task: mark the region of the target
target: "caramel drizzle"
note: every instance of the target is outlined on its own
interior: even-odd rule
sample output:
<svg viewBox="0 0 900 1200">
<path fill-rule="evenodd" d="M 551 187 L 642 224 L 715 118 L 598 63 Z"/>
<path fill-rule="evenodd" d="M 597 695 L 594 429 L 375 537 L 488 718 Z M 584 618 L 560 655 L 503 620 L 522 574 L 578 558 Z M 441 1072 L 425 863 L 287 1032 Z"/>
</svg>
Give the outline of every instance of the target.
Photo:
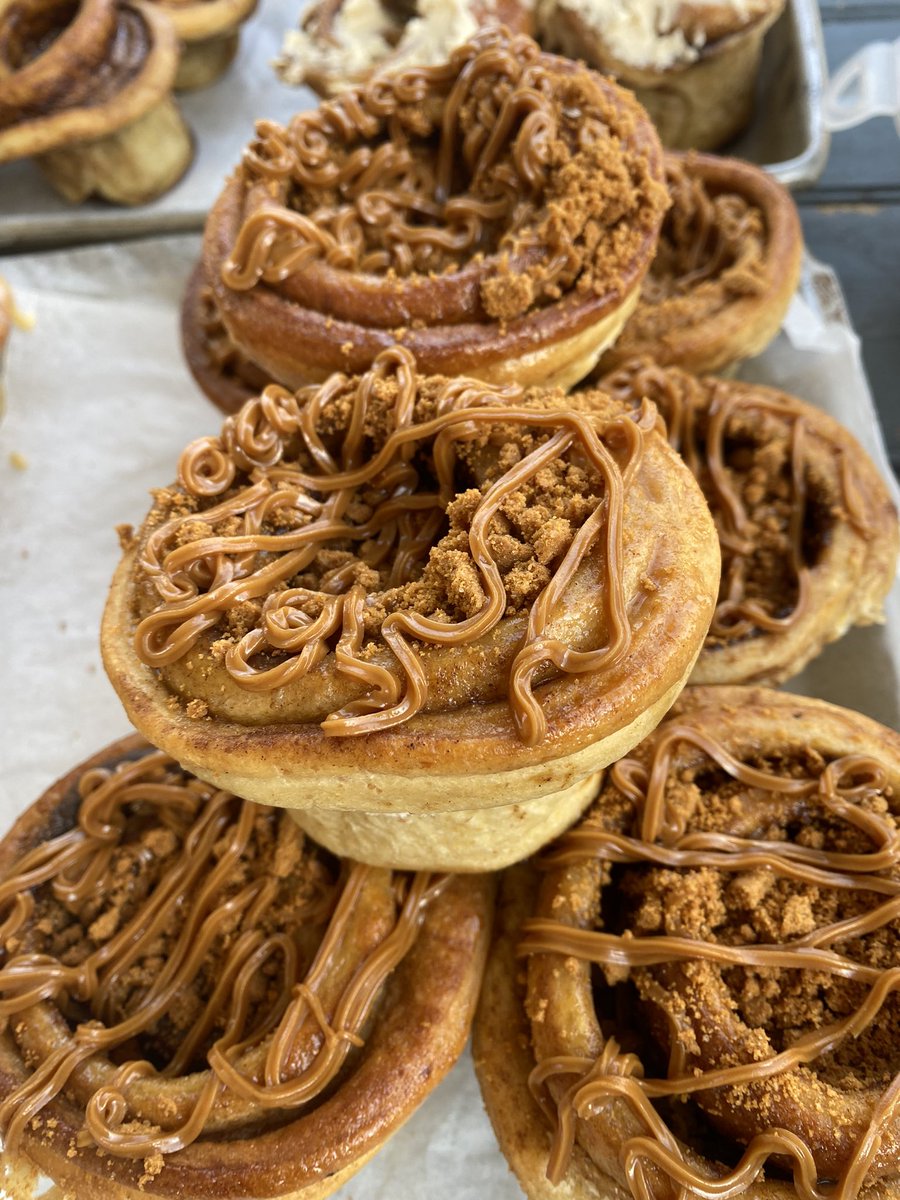
<svg viewBox="0 0 900 1200">
<path fill-rule="evenodd" d="M 561 132 L 557 79 L 532 39 L 490 28 L 453 53 L 447 65 L 407 69 L 375 80 L 294 119 L 288 129 L 262 122 L 243 160 L 244 177 L 293 190 L 296 208 L 267 199 L 245 217 L 221 276 L 226 286 L 245 291 L 260 282 L 280 283 L 318 261 L 335 268 L 378 274 L 392 271 L 401 276 L 444 271 L 482 251 L 492 254 L 503 234 L 515 265 L 537 255 L 544 260 L 541 287 L 570 286 L 579 271 L 578 258 L 570 247 L 540 248 L 528 224 L 541 206 L 554 142 Z M 604 123 L 610 116 L 596 111 L 581 114 L 575 148 L 609 135 Z"/>
<path fill-rule="evenodd" d="M 0 880 L 0 943 L 26 933 L 35 908 L 34 889 L 45 887 L 71 907 L 114 888 L 113 859 L 136 808 L 179 836 L 180 850 L 131 919 L 109 940 L 75 967 L 47 954 L 5 952 L 0 973 L 0 1014 L 18 1039 L 29 1021 L 47 1041 L 45 1056 L 0 1105 L 0 1127 L 7 1150 L 14 1154 L 30 1122 L 60 1094 L 89 1087 L 78 1146 L 92 1145 L 119 1157 L 141 1158 L 153 1153 L 171 1154 L 195 1142 L 237 1098 L 260 1110 L 298 1107 L 319 1095 L 337 1077 L 351 1049 L 363 1045 L 362 1031 L 386 979 L 412 947 L 428 904 L 446 885 L 447 877 L 421 873 L 397 878 L 395 926 L 357 966 L 334 1006 L 325 1007 L 320 994 L 351 915 L 375 869 L 349 862 L 341 884 L 298 901 L 305 921 L 328 925 L 310 966 L 302 978 L 297 946 L 285 932 L 265 936 L 258 924 L 279 890 L 275 875 L 258 878 L 223 903 L 219 893 L 249 844 L 255 819 L 266 810 L 187 776 L 167 755 L 151 750 L 110 770 L 93 768 L 79 779 L 80 806 L 75 828 L 27 852 Z M 213 992 L 169 1063 L 160 1071 L 143 1059 L 114 1064 L 115 1052 L 151 1029 L 202 972 L 207 952 L 225 925 L 237 919 L 238 927 Z M 149 953 L 155 938 L 178 911 L 185 924 L 167 960 L 133 1014 L 117 1021 L 110 1005 L 111 990 L 122 973 Z M 280 962 L 280 983 L 275 1000 L 251 1017 L 252 985 L 271 962 Z M 66 996 L 90 1007 L 92 1018 L 72 1028 L 56 1006 Z M 208 1072 L 185 1075 L 198 1051 L 217 1025 L 225 1027 L 207 1052 Z M 184 1078 L 187 1091 L 177 1106 L 153 1085 Z"/>
<path fill-rule="evenodd" d="M 755 630 L 773 634 L 791 629 L 809 612 L 812 569 L 806 563 L 802 545 L 808 497 L 807 472 L 809 437 L 825 440 L 809 423 L 802 406 L 787 395 L 771 396 L 725 384 L 699 380 L 675 369 L 666 369 L 644 359 L 626 365 L 603 382 L 620 399 L 650 396 L 663 413 L 670 444 L 678 450 L 708 497 L 724 558 L 718 601 L 709 635 L 733 641 L 745 638 Z M 790 446 L 786 468 L 791 490 L 789 523 L 786 531 L 788 564 L 796 586 L 796 597 L 790 610 L 776 615 L 773 602 L 746 598 L 746 587 L 756 548 L 756 529 L 725 460 L 725 445 L 731 421 L 749 413 L 770 414 L 790 430 Z M 872 525 L 853 469 L 842 446 L 826 443 L 836 456 L 838 480 L 843 502 L 840 513 L 863 539 L 872 537 Z"/>
<path fill-rule="evenodd" d="M 685 296 L 704 283 L 720 279 L 726 289 L 744 295 L 760 294 L 765 288 L 764 233 L 762 212 L 736 192 L 711 197 L 701 173 L 690 169 L 690 158 L 684 163 L 669 155 L 665 161 L 666 183 L 673 203 L 664 223 L 657 255 L 642 286 L 641 304 L 660 305 L 673 296 Z"/>
<path fill-rule="evenodd" d="M 414 424 L 417 383 L 414 358 L 401 347 L 384 352 L 358 383 L 339 374 L 318 388 L 304 388 L 295 395 L 273 386 L 226 421 L 221 437 L 201 439 L 187 448 L 180 462 L 180 482 L 189 495 L 207 500 L 232 490 L 227 499 L 194 515 L 175 517 L 151 532 L 140 553 L 139 568 L 153 583 L 164 603 L 137 624 L 135 649 L 142 662 L 156 669 L 181 659 L 236 603 L 263 598 L 261 621 L 228 649 L 223 662 L 228 673 L 244 690 L 269 691 L 308 675 L 333 649 L 333 670 L 368 690 L 364 696 L 329 716 L 320 726 L 328 736 L 358 735 L 395 726 L 419 712 L 428 700 L 428 682 L 417 645 L 466 646 L 485 636 L 505 618 L 509 602 L 501 574 L 488 545 L 489 528 L 502 503 L 549 464 L 577 450 L 599 477 L 604 490 L 528 613 L 527 629 L 510 668 L 507 696 L 521 740 L 535 745 L 546 733 L 546 719 L 533 688 L 536 674 L 547 665 L 569 675 L 612 669 L 628 651 L 632 638 L 622 577 L 624 496 L 642 458 L 644 433 L 656 418 L 652 410 L 610 422 L 592 414 L 511 406 L 522 393 L 461 379 L 444 384 L 433 419 Z M 319 590 L 286 586 L 335 538 L 360 543 L 359 556 L 373 567 L 392 558 L 390 587 L 407 582 L 439 536 L 444 512 L 457 493 L 455 448 L 487 427 L 506 425 L 538 429 L 546 438 L 487 488 L 471 520 L 468 548 L 486 599 L 476 614 L 452 623 L 410 611 L 393 611 L 383 618 L 378 631 L 397 666 L 381 666 L 364 654 L 365 614 L 374 599 L 339 570 L 323 577 Z M 568 585 L 591 550 L 602 547 L 607 582 L 602 591 L 610 640 L 597 650 L 577 651 L 548 632 Z M 363 435 L 373 388 L 391 371 L 399 384 L 392 432 L 370 460 Z M 352 395 L 353 411 L 337 462 L 324 446 L 316 427 L 322 413 L 335 397 Z M 351 524 L 345 513 L 364 488 L 382 497 L 365 523 Z M 430 446 L 437 489 L 425 491 L 412 460 L 417 449 Z M 288 443 L 298 435 L 315 468 L 305 472 L 283 460 Z M 274 534 L 263 528 L 281 510 L 303 515 L 300 530 Z M 198 519 L 213 533 L 199 538 L 178 534 Z M 215 530 L 238 517 L 242 532 L 227 535 Z M 313 618 L 304 610 L 312 599 L 321 611 Z M 605 443 L 616 446 L 620 463 Z"/>
<path fill-rule="evenodd" d="M 713 1164 L 689 1155 L 653 1106 L 652 1100 L 762 1082 L 809 1063 L 869 1028 L 890 995 L 900 988 L 900 965 L 885 970 L 864 964 L 834 950 L 833 945 L 877 931 L 900 919 L 900 832 L 891 820 L 858 807 L 860 799 L 889 791 L 886 771 L 876 759 L 853 753 L 829 762 L 817 777 L 793 778 L 754 768 L 734 757 L 720 741 L 687 725 L 673 723 L 656 739 L 649 769 L 635 759 L 623 759 L 611 769 L 611 783 L 634 804 L 639 835 L 633 837 L 584 825 L 563 837 L 543 859 L 542 867 L 557 869 L 589 861 L 657 865 L 684 869 L 710 867 L 733 873 L 761 867 L 781 878 L 828 888 L 871 892 L 877 899 L 869 912 L 824 926 L 786 944 L 723 945 L 684 937 L 617 935 L 580 929 L 545 918 L 525 921 L 519 956 L 548 953 L 632 969 L 676 961 L 822 971 L 869 985 L 867 997 L 852 1015 L 803 1036 L 785 1050 L 766 1059 L 712 1070 L 689 1069 L 684 1049 L 674 1037 L 667 1079 L 645 1079 L 639 1056 L 621 1053 L 615 1039 L 608 1039 L 598 1060 L 559 1056 L 538 1064 L 529 1080 L 534 1096 L 556 1129 L 546 1175 L 557 1184 L 566 1172 L 576 1133 L 576 1118 L 587 1116 L 615 1097 L 624 1101 L 645 1132 L 624 1141 L 620 1159 L 634 1200 L 656 1200 L 663 1195 L 651 1166 L 674 1185 L 678 1198 L 694 1194 L 713 1200 L 739 1195 L 758 1177 L 770 1157 L 777 1155 L 791 1163 L 795 1190 L 802 1200 L 852 1200 L 857 1196 L 888 1129 L 900 1112 L 900 1076 L 896 1077 L 873 1108 L 868 1125 L 835 1185 L 822 1188 L 811 1149 L 793 1132 L 777 1127 L 754 1136 L 734 1170 L 718 1175 Z M 834 820 L 848 824 L 872 841 L 873 850 L 861 854 L 831 852 L 785 842 L 745 838 L 718 832 L 692 832 L 667 803 L 666 787 L 674 769 L 687 761 L 679 746 L 695 751 L 691 763 L 705 757 L 743 785 L 777 795 L 809 798 Z M 544 1089 L 549 1077 L 575 1077 L 556 1107 Z"/>
</svg>

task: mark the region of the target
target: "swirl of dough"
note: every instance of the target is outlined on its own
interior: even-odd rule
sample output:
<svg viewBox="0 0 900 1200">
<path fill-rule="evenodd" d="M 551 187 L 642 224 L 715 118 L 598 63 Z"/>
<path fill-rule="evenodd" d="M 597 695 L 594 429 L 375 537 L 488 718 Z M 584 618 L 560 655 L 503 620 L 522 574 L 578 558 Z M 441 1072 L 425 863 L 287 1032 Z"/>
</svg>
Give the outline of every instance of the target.
<svg viewBox="0 0 900 1200">
<path fill-rule="evenodd" d="M 572 63 L 543 54 L 531 39 L 489 26 L 455 51 L 447 63 L 384 76 L 296 116 L 283 131 L 264 123 L 207 221 L 202 272 L 232 345 L 276 382 L 295 388 L 339 370 L 364 371 L 383 348 L 401 342 L 431 372 L 474 375 L 497 383 L 514 379 L 511 361 L 518 360 L 520 381 L 572 383 L 584 376 L 624 321 L 649 262 L 667 202 L 659 152 L 652 129 L 629 97 L 603 79 Z M 186 298 L 184 329 L 188 356 L 201 382 L 208 359 L 197 298 Z M 539 367 L 552 354 L 559 371 Z M 577 355 L 565 355 L 562 345 L 577 345 Z"/>
<path fill-rule="evenodd" d="M 486 1100 L 502 1142 L 529 1195 L 537 1194 L 533 1169 L 541 1159 L 551 1183 L 582 1188 L 586 1198 L 619 1188 L 636 1199 L 669 1196 L 674 1188 L 705 1197 L 751 1195 L 817 1200 L 881 1195 L 895 1186 L 900 1142 L 900 1072 L 895 1039 L 900 983 L 900 832 L 896 796 L 900 773 L 900 742 L 897 735 L 848 710 L 760 689 L 702 688 L 685 691 L 674 714 L 638 750 L 612 768 L 586 821 L 555 844 L 538 864 L 544 880 L 535 906 L 533 870 L 510 878 L 497 967 L 488 978 L 476 1038 L 477 1062 L 497 1021 L 509 1021 L 509 1005 L 526 1004 L 506 1039 L 517 1038 L 524 1023 L 529 1051 L 515 1071 L 516 1094 L 529 1110 L 533 1153 L 525 1155 L 498 1060 L 509 1047 L 498 1045 L 480 1072 Z M 514 982 L 516 955 L 528 959 L 527 999 Z"/>
<path fill-rule="evenodd" d="M 436 1039 L 424 1060 L 441 1075 L 462 1047 L 478 981 L 478 946 L 487 920 L 490 890 L 481 879 L 462 885 L 441 874 L 406 875 L 335 860 L 303 835 L 286 814 L 240 800 L 188 775 L 165 755 L 135 737 L 110 747 L 49 791 L 0 846 L 0 1016 L 0 1120 L 6 1152 L 22 1152 L 85 1196 L 104 1174 L 137 1196 L 150 1175 L 159 1194 L 177 1196 L 193 1185 L 212 1146 L 229 1188 L 255 1170 L 271 1195 L 294 1194 L 285 1182 L 316 1176 L 321 1105 L 332 1110 L 332 1133 L 359 1126 L 360 1144 L 327 1142 L 334 1166 L 354 1169 L 383 1138 L 386 1118 L 347 1111 L 339 1090 L 372 1087 L 371 1071 L 384 1072 L 404 1024 L 403 1001 L 385 994 L 388 977 L 397 972 L 406 980 L 412 1022 L 421 1011 L 421 979 L 435 928 L 449 918 L 469 927 L 444 962 L 453 977 L 434 988 L 426 1011 L 442 1010 L 452 1029 L 450 1061 Z M 408 1067 L 419 1072 L 422 1048 L 411 1034 Z M 431 1085 L 413 1088 L 403 1107 L 417 1104 Z"/>
</svg>

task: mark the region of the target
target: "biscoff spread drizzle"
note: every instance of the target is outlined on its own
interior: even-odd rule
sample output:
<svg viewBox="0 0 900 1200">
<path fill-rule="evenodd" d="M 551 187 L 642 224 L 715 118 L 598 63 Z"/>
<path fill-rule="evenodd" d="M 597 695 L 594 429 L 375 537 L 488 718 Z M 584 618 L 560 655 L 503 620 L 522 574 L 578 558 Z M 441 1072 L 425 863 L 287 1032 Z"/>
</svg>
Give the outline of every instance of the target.
<svg viewBox="0 0 900 1200">
<path fill-rule="evenodd" d="M 740 298 L 763 294 L 768 283 L 767 232 L 764 214 L 748 197 L 733 190 L 712 194 L 700 170 L 693 166 L 690 156 L 680 159 L 667 154 L 664 167 L 672 205 L 664 220 L 656 255 L 643 282 L 639 304 L 626 329 L 626 337 L 654 340 L 671 330 L 711 316 Z"/>
<path fill-rule="evenodd" d="M 316 1098 L 337 1077 L 353 1048 L 361 1046 L 383 982 L 411 948 L 428 902 L 443 888 L 446 876 L 397 874 L 348 862 L 339 868 L 304 837 L 286 814 L 238 799 L 188 775 L 165 755 L 146 747 L 111 769 L 89 768 L 78 782 L 80 801 L 74 826 L 25 853 L 0 879 L 0 1013 L 22 1056 L 22 1080 L 0 1104 L 0 1128 L 8 1151 L 14 1152 L 25 1131 L 43 1129 L 42 1111 L 60 1095 L 84 1112 L 84 1125 L 75 1143 L 117 1156 L 147 1159 L 176 1152 L 205 1135 L 225 1134 L 249 1121 L 257 1129 Z"/>
<path fill-rule="evenodd" d="M 562 396 L 502 388 L 464 379 L 419 378 L 410 353 L 398 347 L 380 354 L 372 370 L 358 379 L 335 374 L 325 384 L 291 393 L 273 386 L 226 421 L 220 437 L 197 440 L 181 456 L 179 488 L 159 494 L 137 554 L 138 614 L 135 647 L 143 663 L 159 669 L 186 656 L 202 637 L 241 689 L 266 692 L 302 678 L 321 664 L 360 687 L 359 697 L 321 723 L 326 734 L 356 736 L 407 721 L 431 699 L 422 657 L 429 648 L 474 645 L 512 614 L 527 618 L 509 670 L 506 693 L 521 739 L 533 744 L 544 735 L 546 721 L 533 685 L 553 673 L 598 672 L 618 664 L 632 642 L 623 578 L 623 517 L 626 492 L 643 455 L 644 436 L 657 420 L 653 409 L 603 416 L 586 405 L 569 407 Z M 567 586 L 590 554 L 599 555 L 596 611 L 603 611 L 606 643 L 594 649 L 573 648 L 552 634 Z"/>
<path fill-rule="evenodd" d="M 693 376 L 677 368 L 663 368 L 646 358 L 633 360 L 605 378 L 602 386 L 622 401 L 650 398 L 666 422 L 670 444 L 679 451 L 703 490 L 714 517 L 722 550 L 723 566 L 718 603 L 706 645 L 738 641 L 760 631 L 771 634 L 790 629 L 808 613 L 811 571 L 815 568 L 804 548 L 808 506 L 815 499 L 820 521 L 846 520 L 864 540 L 872 536 L 871 520 L 846 451 L 809 420 L 805 406 L 787 394 Z M 823 448 L 834 464 L 833 480 L 810 474 L 813 458 Z"/>
<path fill-rule="evenodd" d="M 650 753 L 618 762 L 588 821 L 558 842 L 542 863 L 549 870 L 598 863 L 605 884 L 614 865 L 622 871 L 617 888 L 633 902 L 632 928 L 615 935 L 540 917 L 525 922 L 520 954 L 552 953 L 600 964 L 610 984 L 630 977 L 667 1027 L 668 1077 L 647 1078 L 639 1053 L 624 1053 L 611 1037 L 596 1060 L 553 1056 L 538 1064 L 530 1080 L 535 1095 L 556 1128 L 547 1176 L 557 1183 L 566 1169 L 576 1134 L 576 1119 L 599 1111 L 611 1101 L 624 1102 L 630 1123 L 619 1146 L 620 1162 L 635 1200 L 689 1193 L 713 1199 L 737 1195 L 752 1185 L 772 1158 L 781 1159 L 803 1200 L 852 1200 L 869 1180 L 896 1175 L 900 1140 L 900 1075 L 896 1076 L 896 992 L 900 986 L 900 830 L 886 768 L 869 754 L 851 753 L 828 761 L 813 750 L 755 746 L 738 757 L 708 732 L 675 720 L 657 734 Z M 747 1147 L 732 1170 L 684 1145 L 652 1102 L 665 1096 L 691 1100 Z M 847 1054 L 854 1065 L 867 1038 L 872 1077 L 842 1065 L 847 1091 L 829 1075 Z M 551 1077 L 572 1078 L 556 1107 L 544 1086 Z M 822 1137 L 822 1145 L 800 1136 L 805 1122 Z M 721 1060 L 707 1045 L 726 1039 Z M 616 898 L 602 889 L 599 912 Z M 834 1010 L 819 997 L 837 994 Z"/>
<path fill-rule="evenodd" d="M 287 128 L 263 121 L 240 169 L 249 202 L 221 278 L 230 289 L 247 290 L 259 284 L 288 285 L 288 293 L 306 304 L 310 282 L 325 307 L 331 289 L 347 288 L 338 271 L 400 284 L 409 277 L 444 277 L 464 294 L 452 300 L 452 321 L 472 320 L 474 303 L 495 320 L 509 320 L 574 290 L 578 295 L 607 294 L 620 286 L 669 202 L 637 127 L 638 110 L 611 85 L 580 66 L 543 54 L 534 41 L 493 27 L 455 51 L 447 64 L 389 74 L 295 118 Z"/>
</svg>

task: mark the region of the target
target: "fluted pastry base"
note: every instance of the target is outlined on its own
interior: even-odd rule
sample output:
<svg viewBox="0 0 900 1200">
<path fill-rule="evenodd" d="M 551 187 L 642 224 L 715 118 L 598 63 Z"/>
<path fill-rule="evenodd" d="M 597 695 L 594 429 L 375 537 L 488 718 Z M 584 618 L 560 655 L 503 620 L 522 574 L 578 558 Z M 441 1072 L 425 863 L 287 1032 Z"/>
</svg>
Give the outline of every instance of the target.
<svg viewBox="0 0 900 1200">
<path fill-rule="evenodd" d="M 484 809 L 423 814 L 342 812 L 337 810 L 311 809 L 292 809 L 292 817 L 304 831 L 332 852 L 377 866 L 393 866 L 411 870 L 427 869 L 478 872 L 500 869 L 532 853 L 567 829 L 586 809 L 596 792 L 599 777 L 594 774 L 563 790 L 519 803 Z"/>
<path fill-rule="evenodd" d="M 189 167 L 193 157 L 193 139 L 171 95 L 166 97 L 159 104 L 127 125 L 97 140 L 62 146 L 41 155 L 37 160 L 43 173 L 55 189 L 68 201 L 78 204 L 93 195 L 113 203 L 131 206 L 145 204 L 162 195 L 175 185 Z"/>
<path fill-rule="evenodd" d="M 235 58 L 239 45 L 239 33 L 235 31 L 218 37 L 212 37 L 202 41 L 182 43 L 182 50 L 174 85 L 175 90 L 180 91 L 198 90 L 211 85 L 225 73 Z"/>
<path fill-rule="evenodd" d="M 570 57 L 587 59 L 589 65 L 612 73 L 619 82 L 631 89 L 648 112 L 666 148 L 677 150 L 716 150 L 742 132 L 752 119 L 755 106 L 755 92 L 765 34 L 780 14 L 782 5 L 774 4 L 771 10 L 746 28 L 713 41 L 701 49 L 696 61 L 666 69 L 638 68 L 611 58 L 598 36 L 577 13 L 562 7 L 554 9 L 551 41 Z"/>
</svg>

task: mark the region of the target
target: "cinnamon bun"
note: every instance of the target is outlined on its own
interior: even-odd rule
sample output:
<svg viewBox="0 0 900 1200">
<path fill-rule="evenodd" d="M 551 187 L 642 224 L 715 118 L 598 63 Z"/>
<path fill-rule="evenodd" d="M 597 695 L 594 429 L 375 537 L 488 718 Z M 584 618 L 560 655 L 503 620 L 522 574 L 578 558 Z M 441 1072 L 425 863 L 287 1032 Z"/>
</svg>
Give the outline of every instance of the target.
<svg viewBox="0 0 900 1200">
<path fill-rule="evenodd" d="M 697 483 L 656 430 L 653 409 L 633 413 L 597 391 L 572 402 L 560 392 L 419 375 L 408 350 L 384 351 L 363 377 L 338 376 L 292 394 L 273 385 L 224 424 L 221 435 L 192 443 L 181 456 L 178 483 L 155 493 L 155 504 L 116 572 L 103 623 L 102 645 L 106 669 L 131 719 L 144 734 L 199 775 L 250 799 L 291 807 L 302 826 L 328 847 L 369 862 L 475 871 L 518 860 L 571 824 L 590 797 L 590 775 L 646 735 L 672 703 L 692 668 L 713 612 L 720 562 L 714 527 Z"/>
<path fill-rule="evenodd" d="M 607 371 L 636 356 L 648 355 L 660 363 L 678 365 L 696 373 L 718 372 L 762 351 L 778 332 L 799 279 L 803 246 L 802 233 L 796 207 L 788 191 L 759 167 L 737 160 L 697 154 L 665 156 L 666 176 L 672 203 L 664 223 L 657 253 L 642 286 L 640 300 L 615 345 L 605 353 L 600 369 Z"/>
<path fill-rule="evenodd" d="M 895 578 L 900 530 L 891 496 L 875 465 L 849 431 L 819 409 L 774 388 L 710 377 L 698 378 L 676 368 L 663 368 L 646 359 L 631 361 L 603 378 L 600 385 L 614 397 L 635 406 L 650 398 L 666 421 L 670 443 L 680 452 L 703 489 L 718 529 L 723 563 L 719 602 L 691 682 L 702 684 L 780 682 L 797 674 L 827 643 L 838 639 L 852 626 L 883 622 L 883 603 Z"/>
<path fill-rule="evenodd" d="M 278 76 L 289 84 L 307 84 L 323 96 L 333 96 L 348 88 L 367 84 L 376 73 L 405 70 L 411 67 L 435 66 L 446 61 L 454 49 L 466 42 L 488 23 L 501 24 L 514 33 L 534 33 L 533 0 L 320 0 L 307 11 L 298 30 L 290 30 L 285 37 L 282 52 L 275 65 Z"/>
<path fill-rule="evenodd" d="M 612 768 L 586 821 L 555 844 L 537 864 L 509 871 L 475 1029 L 476 1068 L 498 1139 L 528 1196 L 661 1198 L 676 1194 L 784 1199 L 894 1197 L 900 1189 L 900 1064 L 897 1035 L 900 1006 L 900 736 L 851 711 L 762 688 L 688 688 L 672 714 L 638 750 Z"/>
<path fill-rule="evenodd" d="M 172 187 L 188 167 L 193 153 L 192 138 L 170 94 L 178 62 L 178 42 L 169 20 L 146 0 L 0 0 L 0 163 L 33 156 L 51 183 L 68 201 L 79 202 L 94 194 L 114 203 L 133 205 L 147 203 Z"/>
<path fill-rule="evenodd" d="M 235 57 L 239 44 L 241 25 L 252 16 L 259 0 L 151 0 L 170 18 L 180 43 L 180 57 L 174 85 L 176 90 L 193 90 L 208 86 L 217 80 L 227 69 Z"/>
<path fill-rule="evenodd" d="M 448 64 L 385 75 L 295 118 L 286 129 L 265 121 L 209 217 L 204 238 L 203 275 L 213 309 L 235 352 L 271 380 L 292 388 L 322 380 L 335 370 L 362 372 L 386 347 L 402 343 L 428 373 L 466 374 L 494 383 L 571 385 L 588 373 L 637 302 L 638 289 L 654 252 L 666 200 L 658 142 L 647 118 L 629 95 L 585 68 L 541 53 L 534 41 L 493 28 L 454 52 Z M 212 399 L 224 405 L 228 397 L 211 385 L 217 351 L 204 352 L 208 307 L 193 288 L 183 314 L 188 363 Z"/>
<path fill-rule="evenodd" d="M 466 1042 L 489 935 L 493 889 L 489 878 L 403 873 L 337 860 L 308 840 L 284 812 L 254 805 L 198 781 L 137 736 L 106 748 L 56 784 L 22 816 L 0 845 L 0 1115 L 5 1159 L 22 1156 L 74 1199 L 202 1196 L 316 1199 L 330 1194 L 374 1153 L 448 1072 Z"/>
<path fill-rule="evenodd" d="M 750 123 L 765 34 L 783 11 L 785 0 L 538 0 L 538 17 L 543 44 L 611 75 L 633 90 L 654 121 L 664 145 L 673 149 L 715 150 L 740 133 Z"/>
</svg>

